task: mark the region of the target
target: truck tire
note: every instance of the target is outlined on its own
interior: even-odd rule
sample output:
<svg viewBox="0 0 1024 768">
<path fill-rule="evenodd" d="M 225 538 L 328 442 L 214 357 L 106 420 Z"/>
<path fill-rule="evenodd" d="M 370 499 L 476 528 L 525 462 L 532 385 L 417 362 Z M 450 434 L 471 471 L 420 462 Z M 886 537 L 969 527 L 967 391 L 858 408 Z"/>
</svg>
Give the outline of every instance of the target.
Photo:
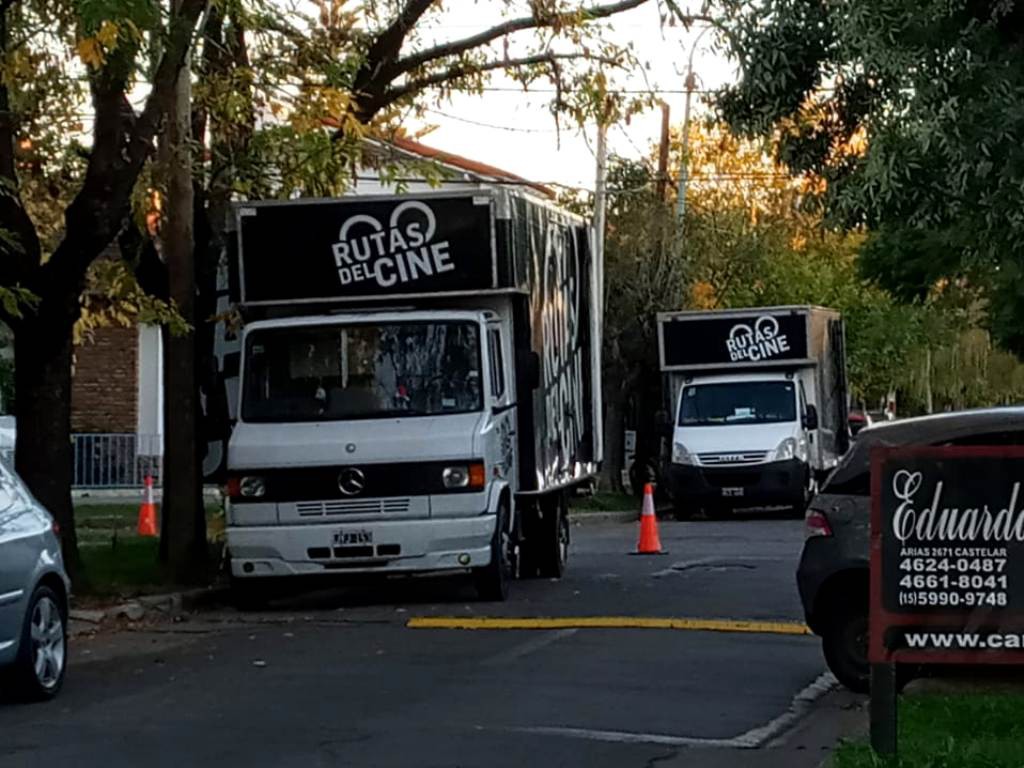
<svg viewBox="0 0 1024 768">
<path fill-rule="evenodd" d="M 565 495 L 561 493 L 540 503 L 544 516 L 538 520 L 539 542 L 539 549 L 534 551 L 538 558 L 538 574 L 544 578 L 561 578 L 567 565 L 570 541 L 570 526 Z"/>
<path fill-rule="evenodd" d="M 513 565 L 512 561 L 514 542 L 508 523 L 509 518 L 508 503 L 503 500 L 499 504 L 496 516 L 495 530 L 491 542 L 491 562 L 487 565 L 473 570 L 474 583 L 480 599 L 487 601 L 502 602 L 507 599 L 513 575 Z"/>
<path fill-rule="evenodd" d="M 232 605 L 238 610 L 243 612 L 265 610 L 275 595 L 275 585 L 269 578 L 240 578 L 232 576 L 230 580 L 230 597 Z"/>
</svg>

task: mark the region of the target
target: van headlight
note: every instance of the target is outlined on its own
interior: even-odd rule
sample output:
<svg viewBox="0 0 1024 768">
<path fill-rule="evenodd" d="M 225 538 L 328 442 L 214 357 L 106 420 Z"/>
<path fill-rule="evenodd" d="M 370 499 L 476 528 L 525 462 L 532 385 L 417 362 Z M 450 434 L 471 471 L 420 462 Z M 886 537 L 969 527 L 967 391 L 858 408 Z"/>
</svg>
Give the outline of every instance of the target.
<svg viewBox="0 0 1024 768">
<path fill-rule="evenodd" d="M 672 455 L 671 459 L 673 464 L 688 465 L 695 465 L 696 463 L 693 454 L 691 454 L 681 442 L 673 442 Z"/>
<path fill-rule="evenodd" d="M 794 437 L 787 437 L 779 444 L 774 453 L 772 459 L 774 461 L 785 461 L 797 458 L 804 461 L 806 451 L 801 449 L 800 443 Z"/>
</svg>

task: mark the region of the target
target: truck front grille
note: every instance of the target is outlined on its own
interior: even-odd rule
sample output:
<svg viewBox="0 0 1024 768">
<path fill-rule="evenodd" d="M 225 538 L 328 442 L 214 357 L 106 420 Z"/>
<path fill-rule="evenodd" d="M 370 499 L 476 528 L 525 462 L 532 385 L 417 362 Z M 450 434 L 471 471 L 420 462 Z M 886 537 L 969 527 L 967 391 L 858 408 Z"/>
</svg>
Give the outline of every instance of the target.
<svg viewBox="0 0 1024 768">
<path fill-rule="evenodd" d="M 762 463 L 767 459 L 768 451 L 744 451 L 746 452 L 726 453 L 703 453 L 697 454 L 701 464 L 707 466 L 733 466 Z"/>
<path fill-rule="evenodd" d="M 357 515 L 380 514 L 400 515 L 408 513 L 411 505 L 411 498 L 394 497 L 390 498 L 339 500 L 296 502 L 295 507 L 299 518 L 311 518 L 341 515 Z"/>
</svg>

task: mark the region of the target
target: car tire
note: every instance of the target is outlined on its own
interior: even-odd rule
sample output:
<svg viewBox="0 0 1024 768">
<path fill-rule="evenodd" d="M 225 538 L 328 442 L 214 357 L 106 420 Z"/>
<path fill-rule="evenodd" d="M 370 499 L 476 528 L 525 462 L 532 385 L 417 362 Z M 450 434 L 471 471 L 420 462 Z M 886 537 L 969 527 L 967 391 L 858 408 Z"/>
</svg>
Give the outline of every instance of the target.
<svg viewBox="0 0 1024 768">
<path fill-rule="evenodd" d="M 67 611 L 65 603 L 51 587 L 39 584 L 31 595 L 24 620 L 19 643 L 19 650 L 12 671 L 12 688 L 15 698 L 24 701 L 45 701 L 54 698 L 63 686 L 67 665 Z"/>
<path fill-rule="evenodd" d="M 509 515 L 507 501 L 501 501 L 496 516 L 495 530 L 491 542 L 491 556 L 489 565 L 472 570 L 474 582 L 479 598 L 485 601 L 502 602 L 507 599 L 513 575 L 513 565 L 512 561 L 514 542 L 508 522 Z"/>
<path fill-rule="evenodd" d="M 822 642 L 825 659 L 830 670 L 844 687 L 857 693 L 868 693 L 870 688 L 870 666 L 868 660 L 868 633 L 869 621 L 866 605 L 857 608 L 838 610 L 826 621 L 822 634 Z"/>
<path fill-rule="evenodd" d="M 539 552 L 538 573 L 543 578 L 561 578 L 567 566 L 570 541 L 570 528 L 568 514 L 564 496 L 559 495 L 544 502 L 544 517 L 538 521 L 541 534 L 541 546 Z"/>
</svg>

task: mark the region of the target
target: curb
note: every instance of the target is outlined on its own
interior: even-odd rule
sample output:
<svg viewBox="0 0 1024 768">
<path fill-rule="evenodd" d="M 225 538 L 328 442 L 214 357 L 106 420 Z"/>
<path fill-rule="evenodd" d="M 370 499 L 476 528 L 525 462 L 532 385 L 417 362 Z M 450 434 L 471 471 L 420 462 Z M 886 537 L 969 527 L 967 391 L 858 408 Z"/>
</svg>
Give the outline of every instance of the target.
<svg viewBox="0 0 1024 768">
<path fill-rule="evenodd" d="M 134 623 L 156 616 L 170 616 L 194 610 L 223 601 L 228 592 L 227 587 L 217 586 L 161 594 L 143 596 L 107 607 L 95 609 L 70 609 L 69 614 L 71 636 L 94 633 L 105 626 L 124 621 Z"/>
</svg>

